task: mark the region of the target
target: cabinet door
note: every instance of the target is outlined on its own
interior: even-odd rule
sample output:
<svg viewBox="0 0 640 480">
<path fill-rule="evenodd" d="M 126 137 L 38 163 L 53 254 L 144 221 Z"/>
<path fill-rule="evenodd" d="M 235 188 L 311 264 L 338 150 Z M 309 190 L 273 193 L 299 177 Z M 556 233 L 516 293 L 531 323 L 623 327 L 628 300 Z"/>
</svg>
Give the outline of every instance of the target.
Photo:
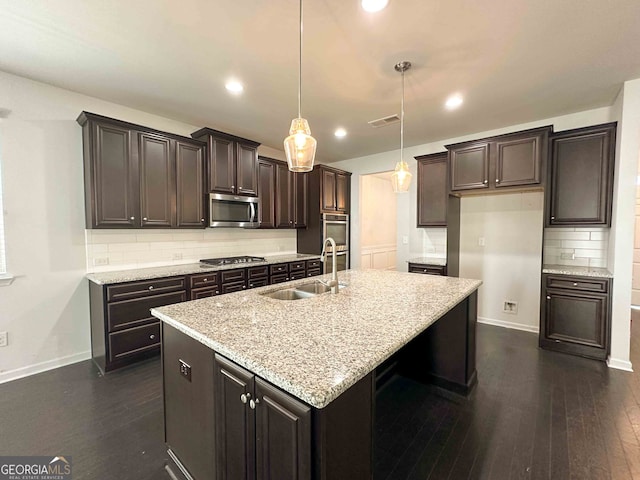
<svg viewBox="0 0 640 480">
<path fill-rule="evenodd" d="M 336 172 L 322 169 L 321 172 L 321 207 L 323 211 L 335 211 L 337 206 L 336 197 Z"/>
<path fill-rule="evenodd" d="M 489 154 L 488 143 L 484 142 L 460 147 L 454 147 L 450 150 L 449 155 L 451 182 L 450 186 L 452 191 L 489 188 Z"/>
<path fill-rule="evenodd" d="M 133 227 L 139 225 L 139 208 L 138 197 L 139 193 L 137 160 L 132 156 L 132 132 L 128 129 L 106 124 L 94 123 L 91 132 L 93 138 L 91 155 L 85 154 L 85 159 L 90 158 L 91 165 L 85 165 L 85 168 L 92 172 L 92 177 L 84 188 L 90 189 L 86 194 L 91 196 L 92 219 L 87 218 L 87 226 L 108 228 L 115 227 Z"/>
<path fill-rule="evenodd" d="M 175 223 L 175 182 L 174 178 L 175 164 L 172 141 L 168 138 L 149 133 L 138 133 L 138 148 L 140 171 L 140 186 L 141 226 L 170 227 Z"/>
<path fill-rule="evenodd" d="M 548 133 L 547 132 L 497 140 L 491 144 L 495 161 L 496 176 L 495 183 L 495 188 L 532 185 L 541 184 L 541 173 L 543 157 L 546 153 Z"/>
<path fill-rule="evenodd" d="M 215 358 L 214 387 L 214 396 L 216 431 L 216 448 L 217 480 L 255 480 L 255 423 L 254 410 L 250 409 L 248 402 L 254 391 L 254 375 L 217 354 Z"/>
<path fill-rule="evenodd" d="M 237 143 L 236 151 L 237 159 L 237 187 L 236 192 L 240 195 L 256 196 L 258 188 L 257 169 L 257 147 L 246 145 L 241 143 Z"/>
<path fill-rule="evenodd" d="M 422 157 L 418 157 L 417 212 L 417 227 L 423 227 L 446 226 L 446 220 L 448 193 L 447 184 L 447 153 L 444 153 Z"/>
<path fill-rule="evenodd" d="M 308 204 L 308 177 L 307 173 L 291 173 L 294 180 L 294 188 L 292 197 L 293 197 L 292 203 L 294 214 L 294 224 L 295 228 L 307 228 Z"/>
<path fill-rule="evenodd" d="M 311 480 L 311 412 L 309 407 L 256 377 L 255 381 L 256 401 L 255 407 L 256 423 L 256 480 L 288 479 L 305 480 Z"/>
<path fill-rule="evenodd" d="M 336 181 L 336 210 L 343 213 L 347 213 L 349 208 L 349 192 L 350 190 L 349 185 L 350 177 L 347 175 L 336 173 L 335 177 Z"/>
<path fill-rule="evenodd" d="M 607 329 L 608 295 L 600 294 L 547 289 L 545 315 L 545 338 L 561 342 L 565 342 L 606 349 L 607 345 Z"/>
<path fill-rule="evenodd" d="M 561 226 L 565 225 L 588 226 L 595 225 L 610 226 L 611 216 L 615 135 L 615 124 L 606 126 L 587 128 L 557 135 L 552 138 L 551 179 L 550 203 L 547 224 Z"/>
<path fill-rule="evenodd" d="M 236 166 L 235 153 L 235 143 L 230 140 L 211 136 L 209 140 L 210 155 L 209 156 L 209 190 L 214 192 L 225 193 L 235 193 Z"/>
<path fill-rule="evenodd" d="M 204 148 L 199 146 L 176 140 L 176 191 L 177 227 L 205 228 L 204 166 Z"/>
<path fill-rule="evenodd" d="M 286 164 L 277 163 L 276 168 L 276 193 L 275 191 L 276 200 L 275 204 L 276 208 L 275 216 L 276 228 L 293 228 L 293 220 L 291 200 L 292 196 L 292 178 Z"/>
<path fill-rule="evenodd" d="M 258 193 L 259 201 L 258 210 L 259 224 L 261 228 L 275 228 L 275 175 L 276 165 L 270 161 L 259 160 L 258 165 Z"/>
</svg>

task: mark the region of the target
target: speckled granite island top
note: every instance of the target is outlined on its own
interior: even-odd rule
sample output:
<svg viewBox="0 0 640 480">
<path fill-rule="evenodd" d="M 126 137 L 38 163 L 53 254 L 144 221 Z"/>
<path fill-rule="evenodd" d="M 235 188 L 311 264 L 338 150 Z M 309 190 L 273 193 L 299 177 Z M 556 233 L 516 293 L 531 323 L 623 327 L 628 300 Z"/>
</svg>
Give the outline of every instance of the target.
<svg viewBox="0 0 640 480">
<path fill-rule="evenodd" d="M 95 283 L 100 285 L 120 283 L 158 278 L 204 273 L 212 271 L 216 271 L 280 263 L 293 262 L 297 260 L 307 260 L 320 258 L 320 255 L 306 254 L 295 254 L 289 254 L 265 256 L 265 261 L 217 266 L 196 263 L 156 267 L 93 273 L 86 274 L 86 278 Z"/>
<path fill-rule="evenodd" d="M 584 276 L 588 277 L 609 278 L 613 278 L 613 274 L 605 268 L 575 266 L 557 265 L 551 265 L 547 264 L 543 266 L 543 273 L 550 274 Z"/>
<path fill-rule="evenodd" d="M 444 257 L 416 257 L 408 260 L 407 259 L 407 263 L 420 264 L 428 265 L 445 266 L 447 265 L 447 259 Z"/>
<path fill-rule="evenodd" d="M 329 293 L 306 299 L 290 301 L 272 299 L 261 294 L 283 288 L 284 284 L 276 285 L 152 309 L 153 315 L 314 407 L 323 408 L 477 289 L 483 282 L 475 280 L 375 270 L 352 270 L 339 273 L 339 281 L 348 284 L 336 295 Z M 309 283 L 307 279 L 286 283 L 291 286 Z"/>
</svg>

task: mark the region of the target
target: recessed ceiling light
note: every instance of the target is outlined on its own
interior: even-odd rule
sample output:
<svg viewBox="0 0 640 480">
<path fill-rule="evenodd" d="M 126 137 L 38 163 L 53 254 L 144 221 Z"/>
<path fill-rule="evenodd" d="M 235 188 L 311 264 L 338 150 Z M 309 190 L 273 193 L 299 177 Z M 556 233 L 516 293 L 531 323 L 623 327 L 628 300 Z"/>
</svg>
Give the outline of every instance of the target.
<svg viewBox="0 0 640 480">
<path fill-rule="evenodd" d="M 243 90 L 243 86 L 240 82 L 233 80 L 228 82 L 227 82 L 225 86 L 227 90 L 231 92 L 231 93 L 238 94 L 242 92 Z"/>
<path fill-rule="evenodd" d="M 381 10 L 385 8 L 388 4 L 388 0 L 362 0 L 362 7 L 365 11 L 372 12 L 376 12 Z"/>
<path fill-rule="evenodd" d="M 342 138 L 346 136 L 347 134 L 346 130 L 343 128 L 338 128 L 334 133 L 335 136 L 339 138 Z"/>
<path fill-rule="evenodd" d="M 463 102 L 463 100 L 462 96 L 458 94 L 454 94 L 447 99 L 445 105 L 447 109 L 452 110 L 453 110 L 461 106 Z"/>
</svg>

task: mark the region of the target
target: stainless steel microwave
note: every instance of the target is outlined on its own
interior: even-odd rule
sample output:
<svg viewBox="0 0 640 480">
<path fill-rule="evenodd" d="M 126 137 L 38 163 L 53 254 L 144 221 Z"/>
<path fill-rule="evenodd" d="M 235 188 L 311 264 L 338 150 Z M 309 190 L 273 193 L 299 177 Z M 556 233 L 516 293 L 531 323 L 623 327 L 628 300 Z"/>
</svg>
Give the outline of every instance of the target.
<svg viewBox="0 0 640 480">
<path fill-rule="evenodd" d="M 256 228 L 259 226 L 258 215 L 258 197 L 241 196 L 225 194 L 209 193 L 209 227 L 227 227 Z"/>
</svg>

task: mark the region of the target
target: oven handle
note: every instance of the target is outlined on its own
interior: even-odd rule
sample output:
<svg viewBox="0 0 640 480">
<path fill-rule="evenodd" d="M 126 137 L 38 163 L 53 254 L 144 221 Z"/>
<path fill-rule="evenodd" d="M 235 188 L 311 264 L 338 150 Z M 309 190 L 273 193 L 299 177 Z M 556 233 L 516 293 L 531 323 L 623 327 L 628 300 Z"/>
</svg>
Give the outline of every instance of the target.
<svg viewBox="0 0 640 480">
<path fill-rule="evenodd" d="M 252 223 L 255 222 L 256 211 L 254 202 L 249 204 L 250 220 L 248 220 Z"/>
</svg>

